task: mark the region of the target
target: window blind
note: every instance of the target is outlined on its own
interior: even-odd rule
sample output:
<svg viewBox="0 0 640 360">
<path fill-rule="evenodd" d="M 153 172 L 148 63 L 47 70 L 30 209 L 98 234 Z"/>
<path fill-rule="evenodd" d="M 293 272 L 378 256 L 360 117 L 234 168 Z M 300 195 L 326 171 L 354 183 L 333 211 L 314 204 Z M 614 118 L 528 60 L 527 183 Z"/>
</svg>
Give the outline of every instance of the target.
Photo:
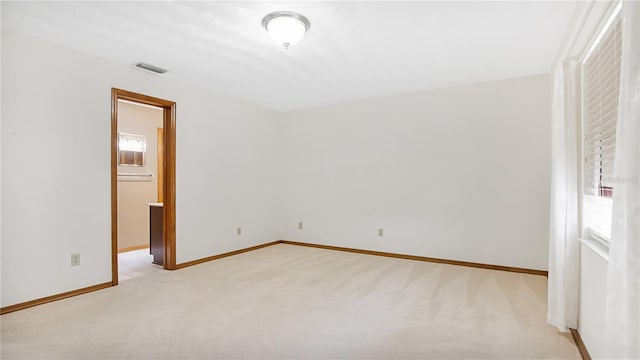
<svg viewBox="0 0 640 360">
<path fill-rule="evenodd" d="M 621 19 L 618 15 L 586 60 L 584 66 L 585 91 L 584 144 L 585 163 L 584 168 L 584 194 L 609 197 L 612 195 L 615 148 L 616 126 L 618 111 L 618 98 L 620 78 L 621 48 Z"/>
</svg>

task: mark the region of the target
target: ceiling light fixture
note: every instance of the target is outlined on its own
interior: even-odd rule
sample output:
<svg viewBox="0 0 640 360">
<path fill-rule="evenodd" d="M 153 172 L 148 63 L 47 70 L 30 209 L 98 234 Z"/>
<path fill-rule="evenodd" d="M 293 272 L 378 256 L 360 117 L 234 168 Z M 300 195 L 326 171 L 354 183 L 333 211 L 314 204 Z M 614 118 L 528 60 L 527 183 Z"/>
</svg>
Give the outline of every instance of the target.
<svg viewBox="0 0 640 360">
<path fill-rule="evenodd" d="M 310 21 L 304 16 L 295 12 L 285 11 L 278 11 L 267 14 L 262 20 L 262 25 L 274 41 L 287 49 L 301 40 L 305 33 L 310 27 Z"/>
</svg>

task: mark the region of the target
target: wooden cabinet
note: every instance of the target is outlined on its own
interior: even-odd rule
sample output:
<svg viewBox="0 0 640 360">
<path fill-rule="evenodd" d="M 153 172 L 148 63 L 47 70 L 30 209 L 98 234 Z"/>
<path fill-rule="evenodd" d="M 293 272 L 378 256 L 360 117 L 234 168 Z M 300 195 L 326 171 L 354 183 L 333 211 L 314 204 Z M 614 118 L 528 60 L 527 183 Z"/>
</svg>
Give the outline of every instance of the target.
<svg viewBox="0 0 640 360">
<path fill-rule="evenodd" d="M 150 252 L 153 257 L 152 261 L 154 264 L 163 265 L 164 248 L 163 239 L 163 203 L 149 203 L 150 213 Z"/>
</svg>

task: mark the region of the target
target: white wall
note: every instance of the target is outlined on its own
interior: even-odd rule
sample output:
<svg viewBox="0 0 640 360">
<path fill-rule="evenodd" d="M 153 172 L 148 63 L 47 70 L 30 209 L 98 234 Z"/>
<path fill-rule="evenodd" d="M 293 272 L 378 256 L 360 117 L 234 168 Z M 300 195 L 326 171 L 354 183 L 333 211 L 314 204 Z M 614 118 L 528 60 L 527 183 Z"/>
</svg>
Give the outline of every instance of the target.
<svg viewBox="0 0 640 360">
<path fill-rule="evenodd" d="M 283 231 L 286 239 L 314 243 L 537 269 L 547 269 L 550 147 L 550 78 L 543 75 L 398 96 L 380 98 L 286 113 L 284 117 L 283 153 L 284 157 L 283 183 L 287 189 L 284 206 Z M 298 221 L 304 221 L 304 231 L 297 230 Z M 377 228 L 384 228 L 384 237 L 377 236 Z"/>
<path fill-rule="evenodd" d="M 1 306 L 6 306 L 111 280 L 110 197 L 110 87 L 117 87 L 177 102 L 177 192 L 177 262 L 183 262 L 279 239 L 277 224 L 279 159 L 277 112 L 230 98 L 213 94 L 166 78 L 147 74 L 27 35 L 2 28 L 2 228 L 2 291 Z M 70 267 L 71 253 L 81 253 L 81 266 Z M 235 235 L 236 225 L 242 225 L 245 231 L 241 237 Z"/>
<path fill-rule="evenodd" d="M 580 293 L 579 324 L 578 329 L 583 340 L 592 358 L 597 359 L 607 358 L 607 355 L 604 342 L 605 315 L 608 267 L 608 260 L 606 260 L 606 251 L 592 240 L 590 245 L 582 243 L 580 247 Z"/>
<path fill-rule="evenodd" d="M 4 28 L 2 35 L 2 307 L 110 280 L 110 87 L 115 87 L 177 101 L 177 259 L 179 263 L 283 238 L 301 241 L 538 269 L 546 269 L 549 184 L 549 78 L 545 76 L 509 80 L 422 93 L 362 101 L 283 114 L 157 76 L 147 74 Z M 70 253 L 81 253 L 81 267 L 70 267 Z M 385 228 L 385 237 L 377 237 L 377 227 Z M 243 236 L 236 236 L 236 226 L 243 226 Z M 297 230 L 297 221 L 304 221 L 305 230 Z"/>
<path fill-rule="evenodd" d="M 146 149 L 144 166 L 124 166 L 118 165 L 117 174 L 130 174 L 153 175 L 148 178 L 144 176 L 145 181 L 130 181 L 131 177 L 118 177 L 118 191 L 118 249 L 122 249 L 144 245 L 149 246 L 149 207 L 147 203 L 158 202 L 157 186 L 158 182 L 157 146 L 158 128 L 163 128 L 163 109 L 147 107 L 119 101 L 118 112 L 118 132 L 142 135 L 146 136 Z"/>
</svg>

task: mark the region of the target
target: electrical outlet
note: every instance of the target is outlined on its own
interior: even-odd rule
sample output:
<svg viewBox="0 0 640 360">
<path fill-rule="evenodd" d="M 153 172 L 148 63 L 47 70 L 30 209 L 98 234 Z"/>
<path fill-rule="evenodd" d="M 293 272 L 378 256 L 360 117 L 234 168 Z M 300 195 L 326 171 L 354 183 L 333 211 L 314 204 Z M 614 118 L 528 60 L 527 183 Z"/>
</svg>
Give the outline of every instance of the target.
<svg viewBox="0 0 640 360">
<path fill-rule="evenodd" d="M 237 227 L 237 235 L 240 236 L 241 236 L 242 232 L 242 228 L 241 227 Z"/>
<path fill-rule="evenodd" d="M 383 235 L 384 237 L 384 230 L 383 228 L 379 228 L 378 231 L 378 236 L 382 237 Z"/>
<path fill-rule="evenodd" d="M 299 230 L 303 230 L 303 223 L 301 222 L 298 223 L 298 228 Z"/>
<path fill-rule="evenodd" d="M 74 254 L 71 254 L 71 266 L 79 266 L 80 264 L 80 254 L 78 253 Z"/>
</svg>

